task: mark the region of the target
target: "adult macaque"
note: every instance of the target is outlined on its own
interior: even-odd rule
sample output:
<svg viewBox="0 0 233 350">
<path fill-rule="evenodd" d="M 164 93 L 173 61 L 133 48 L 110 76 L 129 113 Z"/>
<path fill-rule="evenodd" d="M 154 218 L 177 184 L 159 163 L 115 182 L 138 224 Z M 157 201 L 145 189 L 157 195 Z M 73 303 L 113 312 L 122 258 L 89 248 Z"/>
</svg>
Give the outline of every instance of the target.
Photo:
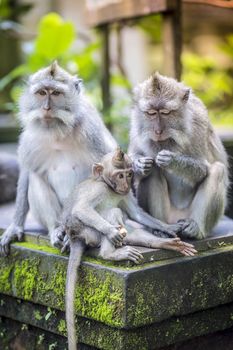
<svg viewBox="0 0 233 350">
<path fill-rule="evenodd" d="M 110 153 L 104 156 L 101 163 L 95 163 L 93 167 L 93 177 L 78 185 L 71 197 L 64 211 L 64 222 L 61 223 L 62 231 L 64 228 L 70 240 L 70 255 L 67 273 L 66 294 L 66 317 L 68 333 L 68 338 L 69 350 L 76 350 L 76 344 L 74 303 L 75 291 L 75 287 L 77 279 L 77 271 L 81 261 L 82 254 L 86 246 L 96 247 L 100 246 L 100 255 L 103 259 L 114 260 L 130 260 L 137 264 L 143 257 L 138 250 L 132 247 L 126 246 L 115 249 L 123 244 L 145 245 L 144 242 L 149 242 L 151 247 L 168 249 L 178 251 L 187 256 L 193 256 L 196 252 L 193 246 L 180 240 L 179 238 L 167 239 L 157 237 L 143 229 L 136 230 L 126 235 L 125 222 L 124 224 L 123 212 L 127 213 L 129 218 L 153 229 L 160 230 L 160 225 L 157 220 L 151 217 L 138 207 L 135 200 L 134 201 L 130 195 L 131 184 L 133 175 L 132 167 L 132 163 L 128 156 L 118 148 L 114 153 Z"/>
<path fill-rule="evenodd" d="M 55 62 L 50 66 L 37 72 L 29 78 L 28 84 L 20 100 L 20 111 L 19 115 L 23 130 L 20 139 L 18 152 L 20 167 L 20 174 L 18 184 L 15 213 L 13 222 L 3 234 L 0 245 L 0 253 L 4 255 L 9 254 L 9 243 L 15 239 L 21 240 L 23 236 L 25 218 L 29 207 L 35 218 L 48 230 L 52 246 L 58 246 L 62 243 L 57 233 L 58 220 L 62 211 L 64 201 L 71 193 L 75 185 L 90 175 L 92 163 L 116 147 L 115 141 L 106 128 L 94 107 L 88 102 L 81 89 L 81 80 L 65 71 Z"/>
<path fill-rule="evenodd" d="M 18 163 L 16 157 L 10 154 L 4 153 L 0 153 L 0 204 L 3 203 L 14 200 L 16 196 L 16 191 L 17 183 L 19 172 L 19 168 Z"/>
<path fill-rule="evenodd" d="M 136 194 L 140 205 L 152 216 L 168 223 L 180 222 L 183 226 L 181 233 L 184 237 L 200 239 L 207 236 L 224 212 L 226 204 L 228 181 L 228 168 L 227 155 L 221 142 L 211 126 L 206 109 L 202 102 L 184 85 L 171 78 L 164 77 L 156 73 L 147 80 L 137 86 L 134 92 L 134 104 L 132 114 L 129 153 L 134 162 L 134 169 L 136 173 Z"/>
</svg>

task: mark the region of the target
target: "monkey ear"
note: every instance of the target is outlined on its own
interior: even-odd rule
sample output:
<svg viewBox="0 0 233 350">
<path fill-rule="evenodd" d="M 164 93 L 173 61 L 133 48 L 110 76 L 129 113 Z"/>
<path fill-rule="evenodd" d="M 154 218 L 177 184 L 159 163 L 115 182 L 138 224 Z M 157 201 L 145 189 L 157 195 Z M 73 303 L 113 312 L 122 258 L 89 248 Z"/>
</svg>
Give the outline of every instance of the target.
<svg viewBox="0 0 233 350">
<path fill-rule="evenodd" d="M 104 168 L 103 164 L 99 163 L 94 163 L 92 167 L 92 173 L 95 178 L 97 178 L 102 175 Z"/>
<path fill-rule="evenodd" d="M 75 78 L 74 85 L 76 90 L 79 92 L 81 91 L 81 86 L 83 82 L 83 79 L 79 78 Z"/>
<path fill-rule="evenodd" d="M 190 93 L 190 89 L 188 88 L 187 88 L 184 93 L 182 99 L 182 101 L 186 103 L 188 101 Z"/>
</svg>

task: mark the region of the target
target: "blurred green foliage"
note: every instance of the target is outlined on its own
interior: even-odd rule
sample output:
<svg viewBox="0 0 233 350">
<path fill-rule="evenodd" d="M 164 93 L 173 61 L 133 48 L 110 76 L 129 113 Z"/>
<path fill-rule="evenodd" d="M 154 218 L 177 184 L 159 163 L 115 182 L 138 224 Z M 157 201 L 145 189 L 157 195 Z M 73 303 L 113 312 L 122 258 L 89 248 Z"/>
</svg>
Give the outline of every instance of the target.
<svg viewBox="0 0 233 350">
<path fill-rule="evenodd" d="M 7 75 L 0 80 L 0 90 L 2 90 L 13 80 L 22 81 L 17 79 L 24 77 L 33 73 L 39 69 L 48 65 L 54 60 L 57 59 L 62 66 L 73 73 L 77 73 L 84 78 L 86 84 L 87 83 L 99 80 L 97 65 L 94 58 L 94 55 L 99 45 L 98 43 L 93 43 L 82 49 L 79 49 L 79 52 L 72 47 L 75 41 L 76 37 L 75 29 L 73 23 L 68 21 L 65 22 L 57 13 L 50 13 L 41 19 L 38 28 L 38 34 L 32 45 L 32 49 L 30 53 L 25 55 L 25 62 L 14 69 Z M 20 90 L 20 84 L 16 84 L 11 95 L 14 102 L 16 102 L 18 93 Z M 10 109 L 11 105 L 8 103 L 5 108 Z M 13 102 L 12 107 L 16 107 Z"/>
<path fill-rule="evenodd" d="M 17 112 L 17 101 L 22 90 L 22 78 L 33 73 L 39 69 L 48 65 L 54 60 L 58 60 L 59 64 L 73 74 L 77 74 L 84 79 L 84 87 L 87 87 L 86 92 L 92 101 L 100 111 L 102 108 L 102 104 L 100 82 L 100 64 L 99 53 L 100 41 L 95 41 L 84 45 L 81 49 L 79 37 L 72 22 L 65 21 L 56 13 L 49 13 L 42 18 L 39 24 L 37 36 L 32 44 L 32 49 L 30 53 L 25 55 L 24 63 L 18 66 L 7 75 L 0 80 L 0 91 L 4 89 L 10 82 L 15 81 L 14 87 L 11 91 L 12 102 L 8 101 L 5 105 L 5 110 Z M 111 77 L 112 89 L 114 103 L 111 108 L 104 117 L 105 121 L 112 126 L 112 130 L 121 145 L 126 145 L 127 141 L 128 115 L 127 106 L 130 100 L 128 92 L 131 88 L 128 80 L 121 75 L 115 72 Z"/>
<path fill-rule="evenodd" d="M 182 80 L 188 85 L 192 87 L 194 91 L 201 99 L 208 108 L 210 117 L 213 123 L 217 125 L 229 125 L 233 126 L 233 33 L 225 38 L 224 42 L 218 49 L 230 57 L 229 62 L 222 67 L 213 57 L 205 57 L 192 53 L 184 53 L 182 58 L 183 64 L 183 71 Z"/>
</svg>

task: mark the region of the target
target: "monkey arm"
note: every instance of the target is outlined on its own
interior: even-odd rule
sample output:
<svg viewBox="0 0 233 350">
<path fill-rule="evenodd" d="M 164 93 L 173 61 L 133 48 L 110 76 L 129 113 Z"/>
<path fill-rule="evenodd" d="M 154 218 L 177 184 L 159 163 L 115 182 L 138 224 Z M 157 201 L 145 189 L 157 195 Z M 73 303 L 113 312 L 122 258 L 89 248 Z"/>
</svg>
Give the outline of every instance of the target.
<svg viewBox="0 0 233 350">
<path fill-rule="evenodd" d="M 29 176 L 28 171 L 24 169 L 23 168 L 20 172 L 17 189 L 16 204 L 15 214 L 14 215 L 13 222 L 15 225 L 23 228 L 25 220 L 27 214 L 29 209 L 28 198 L 28 194 Z"/>
<path fill-rule="evenodd" d="M 87 203 L 88 204 L 74 206 L 73 210 L 72 211 L 72 215 L 74 215 L 85 225 L 94 229 L 95 229 L 105 235 L 107 235 L 112 231 L 113 227 L 110 223 L 105 220 L 93 207 Z"/>
<path fill-rule="evenodd" d="M 156 163 L 159 167 L 170 170 L 175 174 L 185 179 L 189 184 L 195 185 L 200 182 L 208 175 L 209 165 L 208 161 L 196 159 L 190 156 L 180 154 L 176 153 L 166 150 L 161 150 L 158 154 L 156 158 Z"/>
<path fill-rule="evenodd" d="M 120 203 L 121 208 L 128 214 L 130 219 L 134 220 L 150 228 L 164 232 L 169 233 L 167 234 L 171 233 L 172 237 L 174 234 L 171 229 L 171 228 L 168 224 L 164 223 L 159 220 L 154 218 L 148 214 L 141 208 L 138 205 L 136 200 L 131 193 Z"/>
</svg>

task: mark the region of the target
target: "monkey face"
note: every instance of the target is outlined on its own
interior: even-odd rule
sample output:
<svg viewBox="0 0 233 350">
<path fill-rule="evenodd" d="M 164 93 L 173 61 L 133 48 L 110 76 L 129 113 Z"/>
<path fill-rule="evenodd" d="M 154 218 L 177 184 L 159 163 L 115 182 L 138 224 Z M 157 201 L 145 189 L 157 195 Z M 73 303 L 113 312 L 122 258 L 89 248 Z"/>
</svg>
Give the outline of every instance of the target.
<svg viewBox="0 0 233 350">
<path fill-rule="evenodd" d="M 49 129 L 50 133 L 52 130 L 64 133 L 70 132 L 77 123 L 75 115 L 77 115 L 76 111 L 79 99 L 80 87 L 80 80 L 70 75 L 57 65 L 53 65 L 38 72 L 29 79 L 29 87 L 25 91 L 20 100 L 20 109 L 21 111 L 20 116 L 24 126 L 31 127 L 41 128 L 44 130 Z"/>
<path fill-rule="evenodd" d="M 113 172 L 109 178 L 109 180 L 114 191 L 119 194 L 124 195 L 128 194 L 131 188 L 132 181 L 133 177 L 133 173 L 132 169 L 120 169 L 113 171 Z"/>
<path fill-rule="evenodd" d="M 157 73 L 134 89 L 134 116 L 137 120 L 140 132 L 144 139 L 148 139 L 156 142 L 165 141 L 169 139 L 172 139 L 176 141 L 180 138 L 180 132 L 183 132 L 186 126 L 185 115 L 184 111 L 189 97 L 189 90 L 183 84 L 178 82 L 171 78 L 163 77 Z"/>
</svg>

